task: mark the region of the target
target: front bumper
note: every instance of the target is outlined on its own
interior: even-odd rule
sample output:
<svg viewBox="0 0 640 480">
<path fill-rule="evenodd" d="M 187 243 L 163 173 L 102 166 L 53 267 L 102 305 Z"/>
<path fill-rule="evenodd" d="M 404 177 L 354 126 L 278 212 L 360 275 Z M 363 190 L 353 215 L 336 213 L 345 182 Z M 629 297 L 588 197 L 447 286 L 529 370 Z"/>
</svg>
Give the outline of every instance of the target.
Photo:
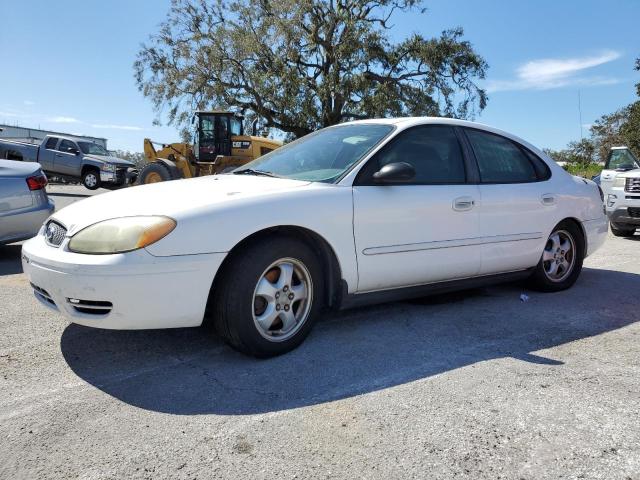
<svg viewBox="0 0 640 480">
<path fill-rule="evenodd" d="M 47 245 L 42 234 L 23 244 L 22 264 L 37 299 L 46 307 L 61 313 L 71 321 L 82 325 L 110 329 L 143 329 L 193 327 L 202 324 L 209 292 L 216 272 L 226 255 L 221 253 L 164 257 L 156 257 L 143 249 L 128 253 L 109 255 L 87 255 L 73 253 L 65 250 L 66 241 L 58 248 Z"/>
<path fill-rule="evenodd" d="M 128 168 L 117 168 L 115 172 L 101 171 L 100 176 L 101 182 L 118 186 L 129 185 L 134 184 L 136 180 L 138 175 L 138 170 L 129 166 Z"/>
<path fill-rule="evenodd" d="M 613 188 L 607 198 L 606 212 L 610 222 L 616 225 L 633 225 L 640 226 L 640 195 L 631 192 L 627 192 L 620 188 Z"/>
<path fill-rule="evenodd" d="M 611 222 L 615 225 L 633 225 L 640 226 L 640 214 L 636 213 L 640 210 L 640 205 L 635 207 L 628 207 L 618 208 L 614 210 L 609 214 L 609 218 Z"/>
</svg>

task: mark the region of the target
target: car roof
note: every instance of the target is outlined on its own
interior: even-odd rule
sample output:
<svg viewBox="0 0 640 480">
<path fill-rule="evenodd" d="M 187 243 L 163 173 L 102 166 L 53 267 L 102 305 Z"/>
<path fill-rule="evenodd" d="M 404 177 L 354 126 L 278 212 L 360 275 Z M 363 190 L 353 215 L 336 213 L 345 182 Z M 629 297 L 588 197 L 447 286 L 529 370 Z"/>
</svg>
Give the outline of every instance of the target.
<svg viewBox="0 0 640 480">
<path fill-rule="evenodd" d="M 6 160 L 0 160 L 0 177 L 18 177 L 22 176 L 26 177 L 39 171 L 41 167 L 39 163 L 35 162 L 30 162 Z"/>
<path fill-rule="evenodd" d="M 463 120 L 444 117 L 434 117 L 424 116 L 422 117 L 404 117 L 384 118 L 360 120 L 349 122 L 346 124 L 380 124 L 393 125 L 403 129 L 419 125 L 423 125 L 434 124 L 441 125 L 462 126 L 482 130 L 509 138 L 534 150 L 541 153 L 539 149 L 523 139 L 510 133 L 485 124 Z"/>
</svg>

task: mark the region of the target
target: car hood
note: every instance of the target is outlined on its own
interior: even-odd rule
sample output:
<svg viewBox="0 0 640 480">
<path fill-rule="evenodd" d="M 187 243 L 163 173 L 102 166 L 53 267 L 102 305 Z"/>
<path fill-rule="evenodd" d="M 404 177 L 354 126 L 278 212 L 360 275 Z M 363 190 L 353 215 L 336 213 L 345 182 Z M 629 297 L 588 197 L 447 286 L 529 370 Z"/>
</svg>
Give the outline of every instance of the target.
<svg viewBox="0 0 640 480">
<path fill-rule="evenodd" d="M 259 201 L 260 197 L 280 194 L 300 188 L 311 183 L 303 181 L 247 175 L 226 174 L 190 179 L 176 180 L 126 188 L 108 193 L 96 195 L 75 203 L 55 213 L 54 218 L 66 226 L 70 235 L 87 226 L 105 220 L 119 217 L 143 215 L 162 215 L 169 216 L 177 220 L 197 216 L 205 212 L 241 202 L 252 201 Z"/>
<path fill-rule="evenodd" d="M 131 167 L 136 166 L 133 162 L 116 157 L 112 156 L 108 156 L 88 154 L 84 156 L 85 159 L 94 160 L 107 163 L 124 166 Z"/>
<path fill-rule="evenodd" d="M 618 173 L 617 176 L 625 178 L 635 178 L 640 176 L 640 169 L 633 169 L 635 170 L 631 170 L 623 172 Z"/>
</svg>

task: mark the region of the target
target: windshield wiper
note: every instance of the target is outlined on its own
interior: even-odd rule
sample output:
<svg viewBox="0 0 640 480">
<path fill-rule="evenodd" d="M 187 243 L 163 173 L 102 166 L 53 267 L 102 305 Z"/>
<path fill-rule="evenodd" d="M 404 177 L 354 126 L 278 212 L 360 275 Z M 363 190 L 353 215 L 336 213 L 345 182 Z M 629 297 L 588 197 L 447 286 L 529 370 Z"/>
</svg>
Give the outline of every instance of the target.
<svg viewBox="0 0 640 480">
<path fill-rule="evenodd" d="M 232 173 L 237 174 L 246 174 L 262 176 L 273 177 L 277 177 L 277 175 L 267 171 L 258 170 L 249 168 L 245 168 L 247 169 L 237 170 Z"/>
</svg>

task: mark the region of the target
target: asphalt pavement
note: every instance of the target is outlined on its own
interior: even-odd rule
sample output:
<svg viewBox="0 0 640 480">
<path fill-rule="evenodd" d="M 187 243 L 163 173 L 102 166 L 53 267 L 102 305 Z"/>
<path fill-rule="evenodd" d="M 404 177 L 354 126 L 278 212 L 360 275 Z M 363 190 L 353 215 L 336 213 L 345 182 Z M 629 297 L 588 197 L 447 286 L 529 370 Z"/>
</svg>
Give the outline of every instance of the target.
<svg viewBox="0 0 640 480">
<path fill-rule="evenodd" d="M 578 283 L 568 291 L 552 294 L 535 293 L 516 283 L 326 315 L 300 349 L 270 360 L 256 360 L 234 352 L 208 331 L 200 328 L 157 331 L 108 331 L 77 326 L 38 305 L 20 268 L 20 245 L 0 246 L 0 478 L 110 479 L 305 478 L 640 479 L 640 233 L 630 240 L 610 236 L 602 249 L 588 259 Z M 49 187 L 58 208 L 90 193 L 81 187 Z M 184 285 L 169 285 L 158 295 L 172 295 L 179 303 Z"/>
</svg>

